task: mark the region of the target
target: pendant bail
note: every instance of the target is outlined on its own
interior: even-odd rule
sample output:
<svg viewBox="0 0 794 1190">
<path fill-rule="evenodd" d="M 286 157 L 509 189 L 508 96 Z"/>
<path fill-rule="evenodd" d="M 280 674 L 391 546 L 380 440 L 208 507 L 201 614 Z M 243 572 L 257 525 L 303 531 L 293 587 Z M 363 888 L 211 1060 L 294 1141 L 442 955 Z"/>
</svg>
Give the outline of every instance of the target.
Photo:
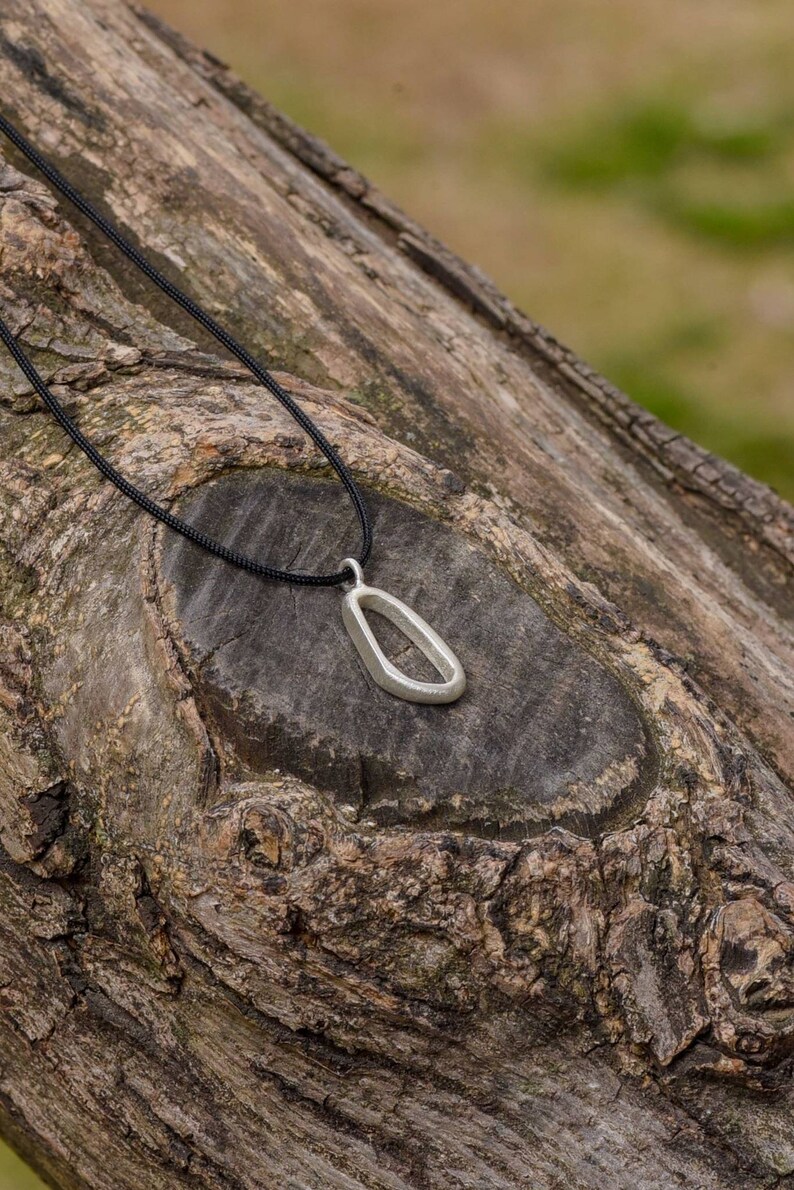
<svg viewBox="0 0 794 1190">
<path fill-rule="evenodd" d="M 354 589 L 364 584 L 364 576 L 361 564 L 355 558 L 349 557 L 343 560 L 340 569 L 345 570 L 351 570 L 353 573 L 353 579 L 352 584 L 349 580 L 343 584 L 345 590 Z"/>
</svg>

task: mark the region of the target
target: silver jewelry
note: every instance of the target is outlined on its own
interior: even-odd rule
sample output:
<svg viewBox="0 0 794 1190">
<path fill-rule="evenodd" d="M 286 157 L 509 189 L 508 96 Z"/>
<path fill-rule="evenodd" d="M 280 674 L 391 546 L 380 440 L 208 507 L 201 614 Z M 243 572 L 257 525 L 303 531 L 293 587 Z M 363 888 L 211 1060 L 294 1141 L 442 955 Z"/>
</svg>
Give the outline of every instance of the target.
<svg viewBox="0 0 794 1190">
<path fill-rule="evenodd" d="M 342 608 L 343 621 L 364 663 L 375 682 L 390 694 L 408 701 L 431 704 L 449 703 L 459 699 L 466 687 L 466 678 L 462 665 L 452 650 L 422 617 L 395 596 L 365 583 L 361 566 L 354 558 L 345 558 L 341 566 L 354 572 L 354 583 L 347 588 Z M 364 614 L 365 609 L 370 609 L 387 618 L 416 645 L 444 679 L 440 682 L 418 681 L 403 673 L 384 654 Z"/>
</svg>

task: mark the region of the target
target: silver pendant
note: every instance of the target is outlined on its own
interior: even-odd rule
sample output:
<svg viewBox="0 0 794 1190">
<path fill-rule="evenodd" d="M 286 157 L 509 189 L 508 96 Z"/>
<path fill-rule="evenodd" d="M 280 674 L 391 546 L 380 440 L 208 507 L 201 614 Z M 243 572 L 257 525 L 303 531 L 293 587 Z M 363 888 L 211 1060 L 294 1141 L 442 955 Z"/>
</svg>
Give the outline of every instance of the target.
<svg viewBox="0 0 794 1190">
<path fill-rule="evenodd" d="M 390 694 L 408 701 L 431 704 L 449 703 L 459 699 L 466 687 L 466 678 L 462 665 L 454 653 L 422 617 L 401 601 L 383 590 L 365 584 L 361 567 L 355 559 L 346 558 L 339 569 L 351 569 L 354 575 L 354 584 L 347 589 L 342 608 L 343 621 L 361 657 L 374 681 Z M 385 656 L 364 614 L 365 609 L 370 609 L 387 618 L 415 644 L 438 671 L 444 680 L 440 682 L 427 682 L 415 680 L 402 672 Z"/>
</svg>

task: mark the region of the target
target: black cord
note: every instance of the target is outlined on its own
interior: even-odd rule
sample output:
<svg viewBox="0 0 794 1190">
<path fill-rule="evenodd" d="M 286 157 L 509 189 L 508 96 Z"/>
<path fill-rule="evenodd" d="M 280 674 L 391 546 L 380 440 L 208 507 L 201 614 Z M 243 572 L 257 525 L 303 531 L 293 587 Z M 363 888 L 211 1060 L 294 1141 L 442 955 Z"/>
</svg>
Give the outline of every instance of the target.
<svg viewBox="0 0 794 1190">
<path fill-rule="evenodd" d="M 355 508 L 362 532 L 362 547 L 357 559 L 362 566 L 368 561 L 372 545 L 372 530 L 368 512 L 359 488 L 348 467 L 314 422 L 266 369 L 201 307 L 164 276 L 39 153 L 29 141 L 0 114 L 0 129 L 36 168 L 153 282 L 245 365 L 258 381 L 272 393 L 319 448 L 341 480 Z M 83 434 L 54 396 L 1 317 L 0 336 L 22 371 L 57 421 L 98 470 L 126 496 L 155 518 L 210 553 L 242 569 L 271 580 L 314 586 L 332 586 L 350 580 L 350 570 L 314 575 L 277 569 L 224 546 L 163 508 L 119 473 Z"/>
</svg>

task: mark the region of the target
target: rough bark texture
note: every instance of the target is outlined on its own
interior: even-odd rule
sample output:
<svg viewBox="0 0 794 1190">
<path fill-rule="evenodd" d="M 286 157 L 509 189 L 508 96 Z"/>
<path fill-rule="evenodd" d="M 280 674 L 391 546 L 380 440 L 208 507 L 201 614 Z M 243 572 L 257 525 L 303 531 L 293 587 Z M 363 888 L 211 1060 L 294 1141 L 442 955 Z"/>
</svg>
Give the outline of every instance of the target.
<svg viewBox="0 0 794 1190">
<path fill-rule="evenodd" d="M 370 577 L 418 606 L 459 651 L 471 675 L 466 699 L 446 709 L 400 704 L 372 687 L 340 625 L 338 592 L 273 588 L 227 569 L 161 532 L 99 480 L 40 408 L 7 357 L 0 355 L 0 654 L 0 1124 L 11 1141 L 58 1187 L 698 1187 L 770 1187 L 793 1183 L 794 885 L 791 592 L 794 519 L 775 494 L 671 432 L 592 373 L 336 157 L 150 16 L 110 0 L 5 0 L 0 15 L 2 106 L 138 242 L 280 371 L 368 487 L 379 531 Z M 0 304 L 84 429 L 149 491 L 281 565 L 336 562 L 356 544 L 349 512 L 320 457 L 280 409 L 130 271 L 3 146 L 0 170 Z"/>
</svg>

